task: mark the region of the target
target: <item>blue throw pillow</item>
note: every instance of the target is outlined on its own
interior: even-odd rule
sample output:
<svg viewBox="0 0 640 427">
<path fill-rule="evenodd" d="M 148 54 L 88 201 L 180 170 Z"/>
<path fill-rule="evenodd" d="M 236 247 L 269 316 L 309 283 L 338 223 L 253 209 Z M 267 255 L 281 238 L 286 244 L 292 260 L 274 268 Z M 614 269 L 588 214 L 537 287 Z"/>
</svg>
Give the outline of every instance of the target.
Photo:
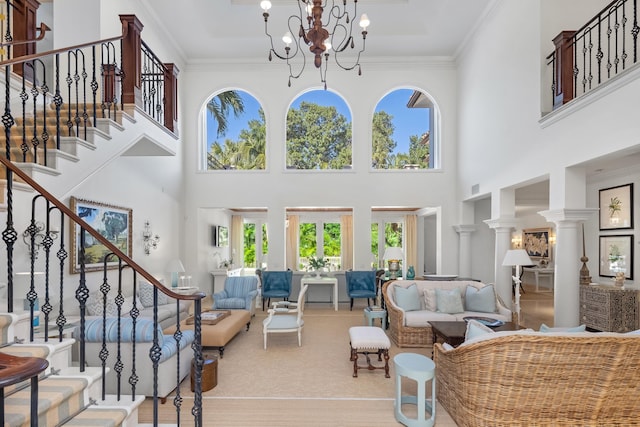
<svg viewBox="0 0 640 427">
<path fill-rule="evenodd" d="M 418 293 L 417 285 L 413 284 L 406 288 L 399 286 L 395 286 L 395 300 L 397 305 L 405 311 L 415 311 L 421 309 L 420 301 Z"/>
<path fill-rule="evenodd" d="M 586 330 L 586 325 L 584 324 L 574 327 L 549 327 L 545 324 L 543 323 L 540 327 L 539 332 L 585 332 Z"/>
<path fill-rule="evenodd" d="M 436 289 L 436 301 L 437 311 L 440 312 L 452 314 L 460 313 L 464 312 L 464 308 L 460 291 L 457 287 L 453 289 Z"/>
<path fill-rule="evenodd" d="M 487 285 L 479 289 L 473 286 L 467 286 L 465 297 L 465 305 L 467 311 L 492 313 L 496 313 L 496 298 L 493 285 Z"/>
</svg>

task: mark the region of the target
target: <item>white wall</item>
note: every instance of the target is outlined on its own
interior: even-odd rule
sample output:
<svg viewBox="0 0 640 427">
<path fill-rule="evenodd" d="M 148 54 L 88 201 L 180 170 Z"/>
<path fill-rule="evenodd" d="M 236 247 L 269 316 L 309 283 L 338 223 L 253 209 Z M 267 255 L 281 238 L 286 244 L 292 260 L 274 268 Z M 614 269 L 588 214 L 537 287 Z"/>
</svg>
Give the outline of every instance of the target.
<svg viewBox="0 0 640 427">
<path fill-rule="evenodd" d="M 181 92 L 184 98 L 193 101 L 182 109 L 184 151 L 186 166 L 186 188 L 190 190 L 185 193 L 186 241 L 194 241 L 202 231 L 200 221 L 191 221 L 200 210 L 214 208 L 264 207 L 268 209 L 267 221 L 270 235 L 269 250 L 269 266 L 276 269 L 284 267 L 284 216 L 287 207 L 353 207 L 355 246 L 355 268 L 368 268 L 370 261 L 369 237 L 372 206 L 442 207 L 442 253 L 457 253 L 457 236 L 452 226 L 457 215 L 454 193 L 456 174 L 455 71 L 450 64 L 417 63 L 413 64 L 365 64 L 362 77 L 329 67 L 328 86 L 341 95 L 352 109 L 354 169 L 342 171 L 286 171 L 284 145 L 286 112 L 291 102 L 305 89 L 317 87 L 317 73 L 309 69 L 303 81 L 296 81 L 290 89 L 286 84 L 286 70 L 282 64 L 260 63 L 253 64 L 214 64 L 187 67 L 182 73 Z M 382 172 L 370 170 L 371 146 L 371 121 L 376 103 L 387 93 L 397 87 L 421 88 L 435 98 L 442 116 L 441 124 L 443 171 Z M 199 171 L 200 147 L 203 135 L 201 113 L 206 102 L 213 94 L 229 88 L 241 88 L 254 96 L 262 103 L 267 121 L 267 171 Z M 184 247 L 186 259 L 202 268 L 209 254 L 192 245 Z M 444 256 L 437 267 L 440 273 L 457 273 L 457 257 Z"/>
</svg>

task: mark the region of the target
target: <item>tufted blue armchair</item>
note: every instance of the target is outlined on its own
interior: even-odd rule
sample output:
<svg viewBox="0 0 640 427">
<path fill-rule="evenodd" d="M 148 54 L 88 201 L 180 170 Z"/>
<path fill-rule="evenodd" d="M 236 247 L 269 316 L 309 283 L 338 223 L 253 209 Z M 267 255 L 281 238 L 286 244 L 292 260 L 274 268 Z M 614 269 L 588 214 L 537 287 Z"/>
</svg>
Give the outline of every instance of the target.
<svg viewBox="0 0 640 427">
<path fill-rule="evenodd" d="M 213 295 L 214 303 L 212 308 L 216 310 L 227 309 L 242 309 L 250 311 L 252 317 L 255 313 L 255 302 L 258 292 L 258 280 L 257 276 L 234 276 L 225 278 L 223 291 L 218 292 Z"/>
<path fill-rule="evenodd" d="M 270 298 L 283 298 L 284 300 L 288 300 L 291 292 L 293 273 L 291 270 L 283 271 L 262 271 L 261 275 L 262 283 L 262 298 L 263 312 L 264 308 L 265 299 L 267 299 L 267 305 L 270 305 Z"/>
<path fill-rule="evenodd" d="M 377 294 L 376 271 L 374 270 L 366 271 L 346 271 L 345 274 L 347 289 L 347 293 L 350 299 L 350 311 L 353 307 L 354 298 L 367 298 L 368 303 L 370 298 L 375 301 Z"/>
</svg>

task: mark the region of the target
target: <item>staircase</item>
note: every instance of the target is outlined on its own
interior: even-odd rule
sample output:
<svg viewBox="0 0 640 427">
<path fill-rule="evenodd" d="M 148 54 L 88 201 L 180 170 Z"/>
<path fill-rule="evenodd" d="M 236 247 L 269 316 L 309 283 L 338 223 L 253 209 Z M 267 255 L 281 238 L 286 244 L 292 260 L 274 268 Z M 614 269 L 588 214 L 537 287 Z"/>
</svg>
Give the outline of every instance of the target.
<svg viewBox="0 0 640 427">
<path fill-rule="evenodd" d="M 48 361 L 48 366 L 40 375 L 38 381 L 37 409 L 38 425 L 45 426 L 132 426 L 138 426 L 138 408 L 144 400 L 144 396 L 139 396 L 134 401 L 119 400 L 109 395 L 105 400 L 99 399 L 101 371 L 98 367 L 88 367 L 83 373 L 74 365 L 73 348 L 75 340 L 71 338 L 65 338 L 61 341 L 53 343 L 39 339 L 29 342 L 13 338 L 12 334 L 22 335 L 29 332 L 30 314 L 25 312 L 20 314 L 2 315 L 2 342 L 0 342 L 1 354 L 17 356 L 21 358 L 39 358 Z M 4 404 L 5 426 L 15 427 L 32 425 L 30 417 L 30 384 L 26 380 L 4 388 Z"/>
<path fill-rule="evenodd" d="M 192 300 L 195 316 L 193 352 L 195 389 L 192 407 L 182 409 L 179 382 L 173 405 L 180 425 L 181 413 L 193 415 L 193 425 L 202 426 L 201 380 L 203 363 L 200 330 L 201 294 L 185 295 L 174 294 L 63 203 L 78 184 L 120 156 L 175 155 L 178 140 L 171 127 L 158 118 L 156 105 L 148 112 L 145 105 L 136 105 L 137 93 L 146 94 L 145 77 L 149 72 L 154 83 L 163 75 L 138 57 L 144 52 L 153 55 L 147 46 L 142 47 L 136 17 L 122 14 L 123 36 L 39 55 L 55 65 L 53 70 L 38 70 L 34 61 L 17 59 L 0 61 L 5 78 L 0 81 L 6 95 L 3 117 L 5 155 L 0 155 L 0 216 L 7 225 L 2 232 L 2 269 L 0 280 L 5 297 L 0 295 L 0 386 L 5 426 L 139 426 L 139 409 L 146 397 L 135 393 L 135 378 L 124 378 L 116 396 L 104 393 L 104 375 L 127 370 L 127 363 L 136 366 L 136 358 L 150 358 L 154 371 L 139 373 L 156 379 L 161 349 L 155 336 L 150 354 L 135 353 L 135 339 L 129 342 L 118 332 L 118 342 L 109 344 L 120 348 L 121 343 L 133 346 L 134 360 L 119 360 L 112 367 L 106 364 L 108 354 L 105 333 L 100 354 L 106 352 L 102 366 L 88 366 L 85 357 L 85 339 L 86 303 L 89 296 L 85 273 L 85 235 L 106 247 L 119 270 L 117 283 L 110 283 L 105 262 L 101 291 L 104 307 L 110 299 L 118 305 L 117 316 L 124 315 L 123 294 L 135 294 L 137 276 L 154 285 L 154 299 L 160 291 L 177 300 Z M 30 250 L 26 260 L 14 244 L 22 237 L 16 229 L 15 220 L 24 222 L 30 212 L 32 248 L 37 224 L 44 224 L 42 241 L 38 269 L 44 269 L 46 276 L 44 292 L 34 285 L 37 252 Z M 69 249 L 62 238 L 52 241 L 50 225 L 59 220 L 61 229 L 71 223 L 79 227 L 81 238 L 76 250 L 79 264 L 79 280 L 69 280 L 64 274 L 69 268 Z M 30 265 L 30 285 L 26 292 L 14 286 L 16 265 Z M 158 397 L 156 391 L 146 404 L 151 407 L 148 425 L 159 425 Z M 59 59 L 61 55 L 77 58 L 81 48 L 93 68 L 85 68 L 84 58 L 78 73 L 78 65 Z M 105 46 L 114 50 L 110 58 L 122 58 L 122 64 L 100 62 L 95 51 L 104 53 Z M 55 301 L 49 297 L 54 294 L 75 295 L 76 307 L 64 307 L 64 300 Z M 130 66 L 145 63 L 141 83 L 125 77 L 136 74 Z M 26 62 L 31 64 L 34 83 L 23 77 Z M 133 337 L 138 313 L 135 304 L 128 314 L 133 320 Z M 122 282 L 122 272 L 125 268 L 131 275 L 133 284 Z M 24 311 L 14 308 L 14 302 L 25 299 Z M 71 325 L 68 319 L 79 311 L 79 320 Z M 46 76 L 56 76 L 51 88 L 46 83 Z M 153 327 L 158 328 L 157 310 L 153 311 Z M 181 333 L 176 319 L 176 342 L 180 341 Z M 33 374 L 33 366 L 43 366 L 42 372 Z M 165 89 L 174 90 L 170 83 L 165 82 Z M 180 372 L 160 374 L 175 377 Z M 106 325 L 107 309 L 101 317 Z M 22 67 L 22 73 L 15 73 L 16 66 Z"/>
</svg>

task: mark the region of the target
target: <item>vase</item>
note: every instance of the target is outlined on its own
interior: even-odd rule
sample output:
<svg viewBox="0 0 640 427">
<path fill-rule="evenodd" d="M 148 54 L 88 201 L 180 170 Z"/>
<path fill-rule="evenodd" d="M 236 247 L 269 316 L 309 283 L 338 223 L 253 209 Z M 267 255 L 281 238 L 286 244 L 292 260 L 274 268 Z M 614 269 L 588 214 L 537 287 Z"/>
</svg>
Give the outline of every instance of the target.
<svg viewBox="0 0 640 427">
<path fill-rule="evenodd" d="M 413 280 L 415 277 L 415 270 L 413 266 L 412 265 L 408 267 L 406 275 L 406 279 Z"/>
</svg>

